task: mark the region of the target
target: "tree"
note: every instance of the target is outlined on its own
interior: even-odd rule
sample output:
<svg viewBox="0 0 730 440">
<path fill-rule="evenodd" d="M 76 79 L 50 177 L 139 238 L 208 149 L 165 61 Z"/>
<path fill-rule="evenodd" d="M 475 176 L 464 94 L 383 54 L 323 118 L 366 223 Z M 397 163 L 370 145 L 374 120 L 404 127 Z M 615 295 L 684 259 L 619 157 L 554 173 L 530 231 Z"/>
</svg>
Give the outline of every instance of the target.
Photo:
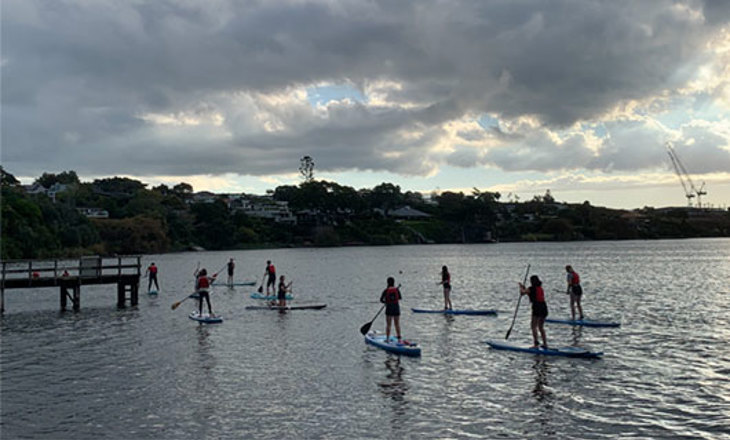
<svg viewBox="0 0 730 440">
<path fill-rule="evenodd" d="M 59 174 L 43 173 L 38 179 L 37 177 L 36 182 L 42 184 L 46 189 L 57 183 L 69 185 L 70 184 L 79 184 L 80 182 L 77 175 L 74 171 L 65 171 Z"/>
<path fill-rule="evenodd" d="M 300 164 L 299 171 L 303 177 L 306 182 L 310 182 L 314 180 L 314 170 L 315 164 L 312 157 L 305 155 L 300 160 Z"/>
</svg>

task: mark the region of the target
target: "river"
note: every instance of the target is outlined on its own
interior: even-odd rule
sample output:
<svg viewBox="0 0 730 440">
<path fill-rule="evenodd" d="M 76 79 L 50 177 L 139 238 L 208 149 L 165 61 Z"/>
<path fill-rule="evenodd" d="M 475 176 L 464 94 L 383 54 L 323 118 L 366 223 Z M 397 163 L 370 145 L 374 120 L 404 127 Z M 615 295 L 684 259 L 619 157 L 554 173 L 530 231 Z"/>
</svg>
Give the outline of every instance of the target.
<svg viewBox="0 0 730 440">
<path fill-rule="evenodd" d="M 141 293 L 139 307 L 117 310 L 115 286 L 83 286 L 81 312 L 59 312 L 57 289 L 6 290 L 6 315 L 1 319 L 0 380 L 0 436 L 5 439 L 27 439 L 452 438 L 727 438 L 730 434 L 730 317 L 728 310 L 730 270 L 730 240 L 726 239 L 401 246 L 262 250 L 168 254 L 143 257 L 144 266 L 154 261 L 160 269 L 161 292 L 157 297 Z M 582 278 L 586 317 L 621 321 L 621 328 L 578 328 L 546 324 L 550 345 L 577 345 L 605 352 L 598 360 L 555 358 L 492 350 L 482 341 L 491 338 L 503 340 L 517 304 L 517 283 L 522 280 L 527 265 L 543 279 L 551 317 L 569 317 L 568 298 L 563 293 L 566 264 L 572 264 Z M 279 312 L 244 309 L 257 302 L 249 297 L 256 287 L 216 287 L 211 295 L 214 310 L 225 317 L 222 325 L 200 325 L 186 317 L 195 305 L 191 299 L 174 311 L 170 306 L 193 290 L 192 274 L 198 264 L 215 273 L 232 257 L 236 259 L 236 281 L 260 280 L 267 258 L 273 261 L 279 273 L 292 280 L 296 303 L 327 303 L 326 309 Z M 403 286 L 403 334 L 422 345 L 422 358 L 401 358 L 365 344 L 359 330 L 381 308 L 378 299 L 389 275 Z M 409 307 L 437 308 L 443 305 L 439 282 L 441 265 L 448 265 L 452 275 L 454 308 L 492 308 L 500 310 L 499 316 L 452 316 L 411 314 Z M 531 345 L 529 304 L 523 300 L 509 342 Z M 385 329 L 382 314 L 372 328 Z"/>
</svg>

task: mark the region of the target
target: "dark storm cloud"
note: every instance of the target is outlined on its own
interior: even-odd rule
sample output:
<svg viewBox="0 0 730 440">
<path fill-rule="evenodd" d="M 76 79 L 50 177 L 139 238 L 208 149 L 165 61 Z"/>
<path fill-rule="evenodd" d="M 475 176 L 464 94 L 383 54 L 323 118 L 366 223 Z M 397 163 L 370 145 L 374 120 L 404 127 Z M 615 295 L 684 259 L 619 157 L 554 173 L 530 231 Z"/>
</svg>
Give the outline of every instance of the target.
<svg viewBox="0 0 730 440">
<path fill-rule="evenodd" d="M 201 173 L 269 174 L 291 172 L 304 153 L 315 157 L 320 170 L 385 170 L 419 175 L 432 171 L 440 159 L 465 166 L 472 162 L 496 164 L 506 169 L 551 169 L 580 166 L 601 169 L 632 169 L 653 164 L 654 152 L 634 161 L 623 144 L 608 144 L 596 157 L 578 137 L 558 147 L 544 139 L 522 144 L 514 133 L 502 132 L 504 146 L 488 153 L 471 150 L 445 156 L 432 152 L 445 138 L 444 123 L 469 115 L 489 113 L 499 118 L 536 117 L 545 127 L 559 128 L 602 115 L 621 101 L 644 99 L 684 84 L 703 60 L 705 45 L 727 22 L 730 11 L 722 2 L 511 1 L 325 2 L 188 1 L 104 2 L 5 0 L 2 16 L 2 161 L 13 174 L 37 175 L 44 171 L 75 169 L 81 174 L 183 175 Z M 364 90 L 382 81 L 399 85 L 381 90 L 389 105 L 339 104 L 330 106 L 324 116 L 298 102 L 268 102 L 266 96 L 322 82 L 349 83 Z M 202 116 L 209 122 L 194 124 L 155 124 L 144 115 Z M 270 120 L 276 129 L 262 130 L 261 118 Z M 728 151 L 708 145 L 724 161 Z M 217 113 L 223 118 L 220 125 L 209 123 Z"/>
</svg>

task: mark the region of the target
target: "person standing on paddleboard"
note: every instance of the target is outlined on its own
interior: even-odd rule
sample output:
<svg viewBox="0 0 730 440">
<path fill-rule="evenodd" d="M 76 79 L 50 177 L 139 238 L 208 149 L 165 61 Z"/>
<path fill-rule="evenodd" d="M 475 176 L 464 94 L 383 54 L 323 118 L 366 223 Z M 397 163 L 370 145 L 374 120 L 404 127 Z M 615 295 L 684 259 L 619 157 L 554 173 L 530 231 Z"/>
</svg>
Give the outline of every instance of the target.
<svg viewBox="0 0 730 440">
<path fill-rule="evenodd" d="M 452 310 L 452 306 L 450 298 L 451 288 L 451 281 L 450 274 L 448 270 L 447 266 L 443 265 L 441 275 L 442 279 L 439 284 L 443 286 L 444 304 L 444 310 Z"/>
<path fill-rule="evenodd" d="M 575 272 L 571 265 L 566 265 L 567 278 L 566 276 L 567 284 L 567 289 L 566 293 L 570 295 L 570 303 L 572 320 L 575 320 L 575 310 L 577 305 L 579 313 L 579 319 L 582 320 L 584 319 L 581 303 L 582 291 L 579 274 Z"/>
<path fill-rule="evenodd" d="M 227 282 L 229 287 L 233 285 L 233 278 L 235 265 L 234 260 L 235 259 L 231 258 L 227 264 L 227 268 L 228 278 Z"/>
<path fill-rule="evenodd" d="M 266 295 L 268 296 L 276 292 L 276 270 L 274 265 L 268 259 L 265 271 L 265 276 L 268 276 L 268 280 L 266 286 Z M 270 294 L 270 287 L 272 292 Z"/>
<path fill-rule="evenodd" d="M 545 319 L 548 315 L 548 309 L 546 304 L 544 291 L 542 287 L 542 283 L 537 275 L 530 276 L 530 287 L 526 288 L 522 283 L 519 283 L 520 295 L 528 295 L 532 304 L 531 328 L 533 337 L 534 344 L 532 348 L 538 348 L 538 330 L 542 336 L 543 346 L 544 350 L 548 348 L 546 337 L 546 333 L 544 327 Z"/>
<path fill-rule="evenodd" d="M 207 303 L 208 311 L 211 318 L 215 316 L 212 310 L 209 292 L 210 285 L 215 281 L 217 274 L 214 274 L 213 277 L 208 277 L 205 267 L 197 273 L 196 284 L 196 291 L 199 296 L 199 315 L 202 315 L 203 305 L 203 299 L 205 299 Z"/>
<path fill-rule="evenodd" d="M 391 323 L 395 323 L 395 328 L 398 341 L 401 342 L 401 335 L 399 319 L 400 315 L 400 311 L 399 302 L 402 298 L 399 288 L 395 287 L 395 281 L 393 277 L 387 277 L 387 288 L 381 293 L 380 302 L 385 304 L 386 326 L 386 342 L 389 340 L 391 327 Z"/>
<path fill-rule="evenodd" d="M 154 262 L 152 262 L 146 271 L 146 275 L 147 275 L 149 280 L 148 283 L 148 291 L 152 290 L 151 289 L 152 283 L 154 282 L 157 291 L 159 288 L 157 277 L 158 269 Z"/>
<path fill-rule="evenodd" d="M 277 298 L 278 300 L 278 306 L 282 307 L 286 307 L 286 295 L 290 290 L 293 282 L 291 282 L 287 285 L 285 282 L 285 276 L 281 274 L 279 282 Z"/>
</svg>

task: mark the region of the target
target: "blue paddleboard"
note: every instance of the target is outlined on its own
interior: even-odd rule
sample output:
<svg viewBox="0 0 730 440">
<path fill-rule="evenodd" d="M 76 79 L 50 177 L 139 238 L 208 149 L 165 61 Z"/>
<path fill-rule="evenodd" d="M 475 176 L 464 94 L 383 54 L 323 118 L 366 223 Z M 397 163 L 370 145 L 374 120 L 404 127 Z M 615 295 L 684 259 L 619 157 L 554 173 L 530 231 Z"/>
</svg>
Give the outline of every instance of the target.
<svg viewBox="0 0 730 440">
<path fill-rule="evenodd" d="M 314 310 L 319 310 L 325 308 L 327 304 L 312 304 L 308 305 L 280 306 L 276 305 L 258 306 L 246 306 L 245 309 L 248 310 L 305 310 L 309 309 Z"/>
<path fill-rule="evenodd" d="M 266 296 L 268 295 L 264 295 L 257 293 L 253 293 L 249 296 L 254 299 L 267 300 L 278 300 L 278 296 L 272 295 Z M 292 300 L 293 296 L 289 294 L 286 294 L 285 299 L 288 300 Z"/>
<path fill-rule="evenodd" d="M 497 315 L 497 310 L 445 310 L 441 309 L 435 310 L 411 308 L 412 312 L 417 313 L 445 314 L 450 315 Z"/>
<path fill-rule="evenodd" d="M 365 342 L 389 352 L 409 356 L 421 356 L 421 349 L 417 343 L 404 340 L 399 343 L 395 336 L 391 336 L 387 341 L 385 334 L 382 334 L 375 331 L 370 331 L 365 336 Z"/>
<path fill-rule="evenodd" d="M 149 290 L 147 293 L 150 295 L 157 295 L 158 293 L 158 291 L 156 290 Z"/>
<path fill-rule="evenodd" d="M 200 315 L 198 311 L 193 311 L 189 316 L 190 319 L 203 323 L 211 324 L 218 323 L 223 323 L 223 318 L 217 314 L 212 316 L 206 313 Z"/>
<path fill-rule="evenodd" d="M 236 282 L 229 284 L 223 281 L 217 282 L 214 281 L 212 284 L 218 286 L 224 285 L 227 286 L 252 286 L 256 284 L 256 281 L 244 282 Z"/>
<path fill-rule="evenodd" d="M 586 319 L 578 320 L 564 319 L 552 319 L 548 318 L 544 322 L 553 323 L 564 324 L 577 326 L 594 327 L 619 327 L 620 323 L 616 322 L 598 321 Z"/>
<path fill-rule="evenodd" d="M 559 356 L 579 358 L 597 358 L 602 356 L 603 352 L 592 352 L 583 348 L 567 346 L 563 347 L 537 348 L 517 346 L 504 342 L 493 340 L 487 340 L 486 343 L 492 348 L 500 350 L 505 350 L 550 356 Z"/>
</svg>

